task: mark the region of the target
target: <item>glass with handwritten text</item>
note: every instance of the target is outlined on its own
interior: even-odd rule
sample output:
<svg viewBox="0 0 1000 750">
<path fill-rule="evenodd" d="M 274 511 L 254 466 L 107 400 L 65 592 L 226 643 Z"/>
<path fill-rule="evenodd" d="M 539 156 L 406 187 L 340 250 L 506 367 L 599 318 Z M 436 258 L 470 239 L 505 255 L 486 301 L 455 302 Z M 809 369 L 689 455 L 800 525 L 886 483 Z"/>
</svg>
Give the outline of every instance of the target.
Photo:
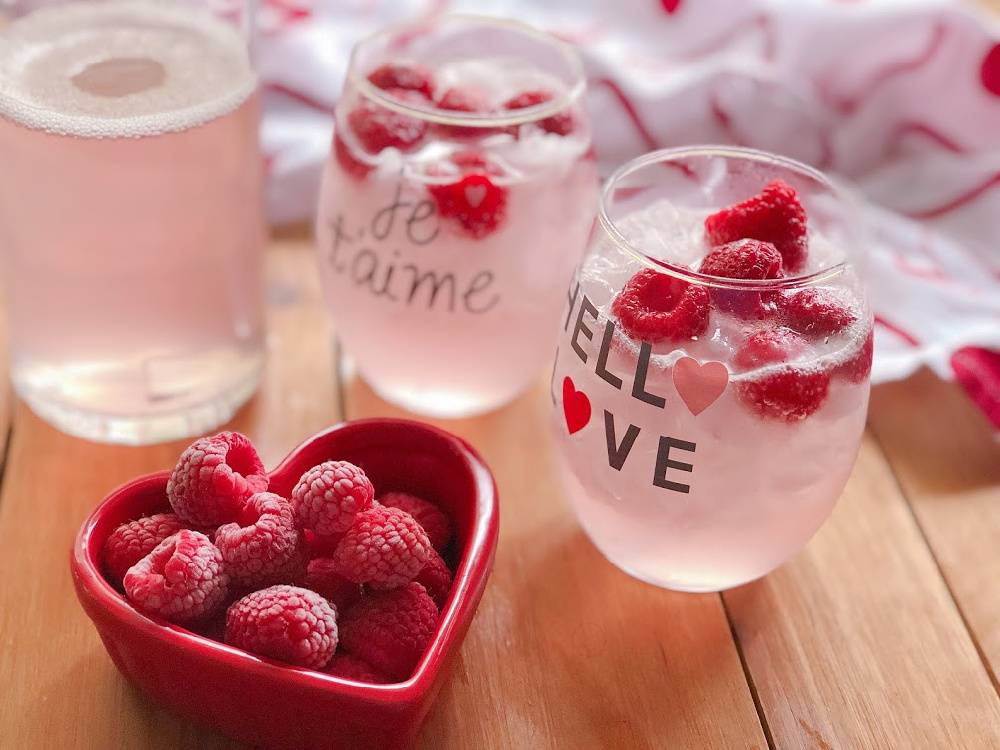
<svg viewBox="0 0 1000 750">
<path fill-rule="evenodd" d="M 746 149 L 706 147 L 655 152 L 623 166 L 607 183 L 586 257 L 568 289 L 552 381 L 553 423 L 566 490 L 587 534 L 609 559 L 630 574 L 663 587 L 689 591 L 719 591 L 750 581 L 771 571 L 804 546 L 830 514 L 853 468 L 865 423 L 873 345 L 872 320 L 857 273 L 857 255 L 863 246 L 850 198 L 817 171 L 787 159 Z"/>
<path fill-rule="evenodd" d="M 582 256 L 594 212 L 597 190 L 589 125 L 582 102 L 584 80 L 580 61 L 569 47 L 529 27 L 508 21 L 456 15 L 413 26 L 385 29 L 355 47 L 336 115 L 333 147 L 323 175 L 317 225 L 322 284 L 334 329 L 365 380 L 384 398 L 417 413 L 453 418 L 483 412 L 510 401 L 540 376 L 550 358 L 565 286 Z"/>
<path fill-rule="evenodd" d="M 101 441 L 141 444 L 197 435 L 224 423 L 256 389 L 263 362 L 263 260 L 262 162 L 258 148 L 257 78 L 248 51 L 249 6 L 237 0 L 215 14 L 199 1 L 13 2 L 0 9 L 14 16 L 0 34 L 0 238 L 10 325 L 10 364 L 16 393 L 39 415 L 66 432 Z"/>
</svg>

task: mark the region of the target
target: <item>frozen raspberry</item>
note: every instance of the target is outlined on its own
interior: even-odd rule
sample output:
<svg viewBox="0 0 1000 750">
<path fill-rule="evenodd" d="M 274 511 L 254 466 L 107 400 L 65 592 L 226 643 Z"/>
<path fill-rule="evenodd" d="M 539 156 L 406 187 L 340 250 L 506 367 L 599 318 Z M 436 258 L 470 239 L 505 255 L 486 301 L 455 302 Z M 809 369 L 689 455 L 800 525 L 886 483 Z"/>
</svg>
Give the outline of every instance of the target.
<svg viewBox="0 0 1000 750">
<path fill-rule="evenodd" d="M 469 113 L 478 113 L 483 114 L 493 112 L 494 108 L 486 95 L 480 91 L 470 88 L 453 87 L 444 92 L 435 102 L 436 106 L 442 110 Z"/>
<path fill-rule="evenodd" d="M 800 365 L 779 366 L 781 363 L 811 351 L 811 347 L 795 333 L 787 329 L 777 329 L 772 331 L 763 331 L 751 336 L 737 352 L 734 358 L 736 364 L 743 367 L 769 367 L 762 373 L 738 382 L 737 391 L 741 400 L 759 416 L 780 421 L 793 422 L 806 418 L 818 410 L 827 399 L 830 382 L 830 373 L 820 370 L 812 370 Z"/>
<path fill-rule="evenodd" d="M 504 103 L 503 108 L 507 110 L 516 110 L 536 106 L 551 101 L 554 97 L 552 92 L 541 90 L 533 90 L 520 93 Z M 538 121 L 537 125 L 546 132 L 564 136 L 572 132 L 574 128 L 574 119 L 569 111 L 564 111 Z"/>
<path fill-rule="evenodd" d="M 333 558 L 341 575 L 356 583 L 367 583 L 376 588 L 392 588 L 412 581 L 426 562 L 432 547 L 425 532 L 411 515 L 402 510 L 378 505 L 357 515 L 353 525 L 338 545 Z"/>
<path fill-rule="evenodd" d="M 417 91 L 428 99 L 432 99 L 434 84 L 431 71 L 419 64 L 387 63 L 378 67 L 368 75 L 368 80 L 377 87 L 384 90 L 395 89 Z"/>
<path fill-rule="evenodd" d="M 772 244 L 751 239 L 741 239 L 712 249 L 704 258 L 699 269 L 701 273 L 722 278 L 746 280 L 765 280 L 783 278 L 781 256 Z M 720 310 L 731 313 L 744 320 L 761 319 L 770 315 L 774 309 L 774 301 L 779 293 L 772 291 L 759 292 L 748 289 L 710 288 L 710 294 L 713 304 Z"/>
<path fill-rule="evenodd" d="M 307 570 L 302 586 L 318 593 L 337 607 L 338 611 L 342 611 L 355 602 L 361 595 L 361 585 L 348 580 L 339 573 L 335 561 L 329 558 L 316 558 L 309 561 Z"/>
<path fill-rule="evenodd" d="M 669 274 L 650 268 L 645 268 L 634 274 L 612 301 L 612 312 L 618 319 L 621 328 L 633 339 L 655 343 L 663 341 L 680 342 L 705 333 L 708 328 L 710 310 L 709 293 L 705 287 L 687 282 Z"/>
<path fill-rule="evenodd" d="M 348 653 L 336 653 L 323 671 L 326 673 L 338 677 L 364 683 L 385 684 L 393 681 L 381 674 L 370 665 L 361 659 Z"/>
<path fill-rule="evenodd" d="M 706 240 L 711 247 L 746 238 L 772 243 L 782 256 L 784 270 L 792 273 L 800 271 L 804 267 L 807 251 L 807 230 L 806 215 L 795 190 L 779 179 L 769 183 L 760 194 L 710 215 L 705 220 Z"/>
<path fill-rule="evenodd" d="M 122 524 L 106 539 L 104 546 L 104 558 L 107 571 L 116 585 L 120 585 L 127 571 L 148 554 L 161 542 L 183 528 L 182 520 L 176 514 L 168 513 L 148 516 Z"/>
<path fill-rule="evenodd" d="M 702 261 L 698 272 L 703 274 L 730 279 L 761 280 L 782 278 L 782 257 L 772 243 L 751 239 L 739 239 L 711 249 Z"/>
<path fill-rule="evenodd" d="M 314 669 L 321 669 L 331 660 L 338 643 L 337 611 L 321 596 L 310 590 L 288 585 L 275 585 L 249 594 L 231 605 L 227 613 L 225 639 L 228 645 L 293 665 Z"/>
<path fill-rule="evenodd" d="M 433 548 L 427 561 L 414 581 L 424 586 L 440 611 L 447 601 L 453 582 L 453 578 L 450 570 L 444 560 Z"/>
<path fill-rule="evenodd" d="M 832 290 L 824 288 L 808 288 L 791 294 L 782 296 L 777 303 L 783 322 L 793 329 L 808 336 L 821 338 L 835 334 L 845 329 L 857 319 L 844 298 Z"/>
<path fill-rule="evenodd" d="M 347 114 L 347 121 L 361 147 L 369 154 L 376 154 L 387 148 L 395 148 L 407 153 L 417 147 L 426 133 L 427 125 L 424 120 L 387 108 L 374 101 L 365 100 Z M 399 89 L 390 89 L 387 93 L 405 103 L 415 105 L 426 103 L 426 99 L 420 93 Z"/>
<path fill-rule="evenodd" d="M 448 184 L 429 184 L 428 189 L 436 203 L 439 215 L 459 232 L 475 239 L 480 239 L 498 230 L 506 218 L 508 199 L 508 189 L 499 186 L 491 179 L 505 174 L 501 167 L 477 152 L 461 152 L 451 157 L 450 161 L 429 170 L 429 174 L 438 177 L 455 175 L 459 179 Z"/>
<path fill-rule="evenodd" d="M 350 528 L 357 513 L 368 509 L 372 505 L 374 494 L 373 486 L 363 471 L 355 465 L 345 461 L 328 461 L 311 468 L 302 475 L 292 491 L 291 500 L 297 520 L 301 526 L 320 536 L 328 536 L 343 532 Z"/>
<path fill-rule="evenodd" d="M 435 102 L 438 109 L 452 112 L 474 114 L 487 114 L 495 112 L 495 109 L 487 96 L 482 92 L 476 89 L 464 87 L 453 87 L 444 92 Z M 435 131 L 442 137 L 448 138 L 465 139 L 490 136 L 501 131 L 495 127 L 488 127 L 473 125 L 442 124 L 435 124 Z"/>
<path fill-rule="evenodd" d="M 835 374 L 846 376 L 854 384 L 860 384 L 870 377 L 873 360 L 874 342 L 874 329 L 870 329 L 855 356 L 835 370 Z"/>
<path fill-rule="evenodd" d="M 811 347 L 803 338 L 788 328 L 780 327 L 760 331 L 747 338 L 734 357 L 734 364 L 743 369 L 750 370 L 777 363 L 790 361 L 810 351 Z"/>
<path fill-rule="evenodd" d="M 183 529 L 164 540 L 147 555 L 129 569 L 122 580 L 128 598 L 146 611 L 178 624 L 194 623 L 208 619 L 224 601 L 228 592 L 229 580 L 221 554 L 205 535 L 195 531 Z"/>
<path fill-rule="evenodd" d="M 338 133 L 335 133 L 333 139 L 333 150 L 334 156 L 337 162 L 344 171 L 353 178 L 357 180 L 362 180 L 373 170 L 372 166 L 356 158 L 352 153 L 350 148 L 343 140 Z"/>
<path fill-rule="evenodd" d="M 418 522 L 427 534 L 433 548 L 440 552 L 444 550 L 451 538 L 452 531 L 449 519 L 436 505 L 428 501 L 410 494 L 401 492 L 390 492 L 382 494 L 377 501 L 385 506 L 397 508 L 407 512 Z"/>
<path fill-rule="evenodd" d="M 216 525 L 233 521 L 249 496 L 267 489 L 269 480 L 262 463 L 251 441 L 244 435 L 234 432 L 222 432 L 214 436 L 199 439 L 183 452 L 168 481 L 166 492 L 173 510 L 185 522 L 200 525 Z"/>
<path fill-rule="evenodd" d="M 279 583 L 288 583 L 299 580 L 306 573 L 307 553 L 304 535 L 297 526 L 291 502 L 275 493 L 263 492 L 251 496 L 240 513 L 237 521 L 219 527 L 216 533 L 215 543 L 221 553 L 234 584 L 248 588 L 259 588 Z"/>
<path fill-rule="evenodd" d="M 394 681 L 403 681 L 411 675 L 433 635 L 438 621 L 438 609 L 421 584 L 412 582 L 399 588 L 370 594 L 345 613 L 341 623 L 341 643 L 347 652 L 361 659 Z"/>
</svg>

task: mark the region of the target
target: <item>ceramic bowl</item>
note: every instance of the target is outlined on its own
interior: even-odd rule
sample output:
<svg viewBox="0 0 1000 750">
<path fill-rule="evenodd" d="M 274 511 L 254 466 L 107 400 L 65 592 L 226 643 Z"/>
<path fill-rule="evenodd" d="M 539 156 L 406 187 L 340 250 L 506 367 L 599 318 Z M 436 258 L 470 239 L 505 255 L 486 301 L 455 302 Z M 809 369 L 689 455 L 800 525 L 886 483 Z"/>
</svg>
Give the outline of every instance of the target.
<svg viewBox="0 0 1000 750">
<path fill-rule="evenodd" d="M 398 490 L 435 498 L 455 522 L 457 567 L 449 600 L 441 611 L 438 629 L 409 680 L 391 685 L 365 684 L 275 662 L 217 642 L 140 611 L 106 581 L 101 571 L 103 542 L 119 524 L 145 514 L 170 511 L 165 492 L 169 471 L 140 477 L 112 491 L 81 526 L 71 554 L 71 571 L 79 600 L 96 627 L 108 653 L 121 673 L 164 707 L 252 746 L 280 748 L 407 748 L 413 744 L 475 614 L 493 564 L 498 534 L 498 502 L 494 480 L 487 466 L 467 443 L 437 428 L 403 419 L 368 419 L 339 424 L 303 442 L 270 474 L 270 490 L 286 496 L 305 470 L 328 459 L 347 460 L 363 468 L 379 492 Z"/>
</svg>

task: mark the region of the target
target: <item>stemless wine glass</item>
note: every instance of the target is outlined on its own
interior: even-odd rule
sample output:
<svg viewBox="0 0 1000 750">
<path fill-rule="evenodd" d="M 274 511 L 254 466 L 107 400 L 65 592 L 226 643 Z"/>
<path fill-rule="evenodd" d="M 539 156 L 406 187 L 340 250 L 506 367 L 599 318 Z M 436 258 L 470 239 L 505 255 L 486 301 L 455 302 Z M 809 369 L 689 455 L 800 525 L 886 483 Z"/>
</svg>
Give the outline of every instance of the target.
<svg viewBox="0 0 1000 750">
<path fill-rule="evenodd" d="M 716 592 L 767 574 L 806 544 L 831 512 L 853 468 L 865 423 L 872 355 L 872 320 L 855 266 L 863 247 L 850 197 L 815 170 L 785 158 L 747 149 L 704 147 L 654 152 L 622 166 L 607 182 L 587 255 L 570 287 L 552 381 L 557 452 L 568 495 L 587 534 L 608 559 L 634 576 L 669 589 Z"/>
<path fill-rule="evenodd" d="M 534 29 L 516 22 L 453 14 L 420 24 L 383 29 L 354 48 L 342 97 L 336 109 L 334 145 L 324 171 L 317 226 L 322 283 L 333 326 L 366 381 L 384 398 L 420 414 L 455 417 L 488 411 L 512 399 L 538 377 L 550 357 L 565 286 L 584 251 L 597 191 L 589 124 L 581 100 L 585 85 L 580 60 L 570 47 Z"/>
<path fill-rule="evenodd" d="M 3 260 L 9 323 L 11 378 L 17 394 L 39 415 L 67 433 L 104 441 L 137 444 L 194 436 L 223 424 L 256 390 L 263 363 L 263 245 L 265 234 L 256 75 L 249 52 L 253 3 L 243 0 L 220 5 L 212 0 L 13 1 L 2 7 L 9 23 L 0 33 L 0 256 Z"/>
</svg>

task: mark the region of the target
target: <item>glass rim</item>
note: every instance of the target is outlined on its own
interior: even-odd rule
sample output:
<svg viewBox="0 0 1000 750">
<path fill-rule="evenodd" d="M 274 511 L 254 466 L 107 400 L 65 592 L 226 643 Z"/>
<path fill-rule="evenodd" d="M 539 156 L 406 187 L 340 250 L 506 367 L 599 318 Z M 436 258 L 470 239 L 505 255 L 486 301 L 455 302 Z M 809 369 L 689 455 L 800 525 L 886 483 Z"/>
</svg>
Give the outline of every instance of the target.
<svg viewBox="0 0 1000 750">
<path fill-rule="evenodd" d="M 806 287 L 832 279 L 846 272 L 849 264 L 844 261 L 815 272 L 776 279 L 753 280 L 731 279 L 706 274 L 650 256 L 631 242 L 621 233 L 608 213 L 608 208 L 615 185 L 629 175 L 657 163 L 672 162 L 687 156 L 726 156 L 784 167 L 809 177 L 822 185 L 841 202 L 852 206 L 856 202 L 849 192 L 819 170 L 789 157 L 746 147 L 719 145 L 699 145 L 659 149 L 635 158 L 622 165 L 609 176 L 602 188 L 599 201 L 598 220 L 608 237 L 624 252 L 648 267 L 687 282 L 715 288 L 748 291 L 780 290 Z"/>
<path fill-rule="evenodd" d="M 396 112 L 427 121 L 447 125 L 488 128 L 505 127 L 534 122 L 559 114 L 581 98 L 586 88 L 586 80 L 582 60 L 573 46 L 538 28 L 513 19 L 466 13 L 449 13 L 430 19 L 396 23 L 381 27 L 355 44 L 348 59 L 347 78 L 362 96 Z M 424 27 L 439 26 L 452 21 L 464 21 L 472 25 L 507 29 L 532 38 L 560 53 L 569 66 L 574 82 L 566 91 L 558 92 L 550 101 L 516 110 L 508 110 L 501 117 L 496 113 L 471 113 L 412 105 L 394 98 L 370 82 L 358 69 L 358 55 L 367 47 L 382 39 Z"/>
</svg>

